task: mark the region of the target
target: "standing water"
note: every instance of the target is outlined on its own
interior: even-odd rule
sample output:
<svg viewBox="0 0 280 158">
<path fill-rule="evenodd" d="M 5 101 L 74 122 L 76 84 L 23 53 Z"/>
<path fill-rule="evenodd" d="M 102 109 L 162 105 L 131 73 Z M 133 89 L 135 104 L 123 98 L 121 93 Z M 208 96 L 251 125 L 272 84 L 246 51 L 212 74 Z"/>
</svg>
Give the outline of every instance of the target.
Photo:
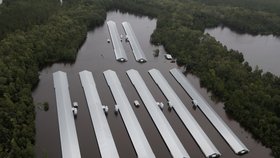
<svg viewBox="0 0 280 158">
<path fill-rule="evenodd" d="M 114 109 L 115 101 L 105 80 L 102 72 L 110 69 L 116 72 L 136 116 L 156 157 L 165 158 L 170 158 L 172 157 L 144 105 L 132 84 L 126 74 L 127 69 L 135 69 L 139 72 L 157 102 L 163 102 L 167 106 L 167 101 L 148 73 L 148 70 L 155 68 L 161 71 L 163 75 L 194 117 L 213 143 L 221 153 L 223 158 L 240 158 L 231 149 L 203 114 L 203 113 L 192 108 L 191 99 L 169 72 L 170 69 L 177 67 L 176 63 L 172 63 L 164 58 L 165 50 L 161 47 L 156 47 L 150 44 L 149 40 L 152 33 L 156 27 L 156 20 L 144 16 L 142 17 L 116 12 L 108 12 L 106 21 L 111 20 L 116 22 L 119 34 L 126 35 L 121 24 L 124 20 L 130 23 L 140 44 L 147 58 L 147 63 L 139 63 L 135 60 L 129 43 L 124 40 L 122 42 L 128 58 L 127 62 L 122 63 L 115 60 L 112 43 L 107 43 L 107 39 L 111 37 L 106 24 L 88 32 L 86 41 L 80 49 L 74 64 L 54 64 L 50 67 L 43 69 L 40 73 L 40 83 L 33 93 L 34 103 L 41 103 L 48 102 L 49 106 L 49 110 L 45 112 L 39 108 L 36 109 L 36 154 L 38 158 L 44 157 L 61 158 L 61 152 L 58 122 L 57 110 L 53 85 L 52 73 L 59 70 L 67 72 L 71 102 L 79 102 L 79 110 L 78 115 L 75 121 L 81 154 L 82 158 L 100 157 L 100 154 L 96 138 L 91 121 L 87 103 L 79 77 L 79 71 L 88 70 L 92 72 L 102 104 L 109 106 L 109 111 L 106 117 L 119 153 L 120 157 L 127 158 L 125 157 L 133 158 L 137 156 L 120 115 L 114 115 Z M 189 80 L 193 83 L 194 87 L 200 92 L 225 122 L 249 149 L 250 153 L 240 156 L 243 158 L 270 157 L 271 150 L 266 148 L 252 138 L 251 134 L 247 132 L 226 114 L 221 103 L 216 104 L 212 102 L 206 90 L 200 87 L 199 83 L 199 79 L 192 75 L 188 75 Z M 186 128 L 177 115 L 175 111 L 169 109 L 165 106 L 162 111 L 185 148 L 191 157 L 200 158 L 204 157 L 202 152 Z M 152 55 L 157 48 L 160 52 L 158 58 Z M 135 100 L 139 100 L 140 106 L 138 107 L 132 106 Z"/>
<path fill-rule="evenodd" d="M 244 59 L 249 62 L 250 65 L 254 68 L 258 65 L 259 67 L 265 71 L 268 71 L 275 74 L 276 75 L 280 76 L 280 61 L 279 63 L 280 55 L 280 38 L 271 35 L 263 36 L 259 35 L 255 36 L 247 34 L 239 34 L 230 30 L 229 28 L 225 27 L 217 26 L 219 27 L 209 29 L 205 29 L 205 33 L 209 33 L 211 36 L 215 37 L 215 39 L 219 41 L 224 45 L 231 49 L 237 50 L 243 53 Z"/>
</svg>

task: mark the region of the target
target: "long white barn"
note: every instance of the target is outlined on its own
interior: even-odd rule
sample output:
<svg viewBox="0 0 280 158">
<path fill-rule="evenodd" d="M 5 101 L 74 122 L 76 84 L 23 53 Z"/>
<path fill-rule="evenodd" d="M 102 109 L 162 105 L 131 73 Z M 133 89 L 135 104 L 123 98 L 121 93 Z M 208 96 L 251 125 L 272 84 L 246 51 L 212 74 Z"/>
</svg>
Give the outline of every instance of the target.
<svg viewBox="0 0 280 158">
<path fill-rule="evenodd" d="M 69 87 L 66 73 L 61 71 L 60 71 L 53 73 L 54 86 L 55 90 L 58 117 L 59 129 L 61 146 L 62 154 L 62 158 L 81 158 L 80 150 L 77 135 L 76 130 L 73 113 L 72 112 L 72 106 L 69 91 Z"/>
<path fill-rule="evenodd" d="M 122 25 L 127 35 L 126 35 L 128 39 L 130 44 L 135 57 L 136 61 L 141 62 L 146 62 L 147 60 L 145 55 L 141 47 L 131 26 L 128 22 L 123 22 Z"/>
<path fill-rule="evenodd" d="M 93 125 L 97 140 L 99 148 L 101 155 L 102 158 L 119 158 L 118 152 L 111 132 L 103 109 L 104 106 L 102 104 L 98 93 L 94 79 L 91 72 L 85 70 L 79 73 L 82 85 L 86 98 L 91 118 L 92 124 Z"/>
<path fill-rule="evenodd" d="M 114 71 L 110 70 L 106 70 L 108 71 L 103 72 L 104 75 L 108 85 L 109 86 L 112 93 L 116 102 L 116 107 L 119 111 L 122 117 L 124 123 L 133 145 L 138 157 L 141 158 L 155 158 L 155 156 L 142 129 L 134 112 L 123 89 L 119 79 L 118 79 L 117 75 Z"/>
<path fill-rule="evenodd" d="M 155 69 L 151 69 L 150 71 L 149 69 L 149 73 L 155 82 L 168 100 L 170 105 L 172 105 L 173 108 L 184 124 L 185 126 L 188 130 L 206 157 L 210 158 L 217 157 L 221 155 L 219 151 L 217 150 L 215 146 L 208 137 L 191 114 L 177 95 L 160 72 L 161 71 L 159 71 Z"/>
<path fill-rule="evenodd" d="M 198 106 L 204 114 L 226 141 L 230 146 L 235 153 L 238 154 L 244 154 L 250 151 L 247 148 L 226 124 L 212 108 L 195 89 L 188 80 L 182 73 L 181 71 L 175 68 L 176 69 L 171 69 L 170 72 L 173 76 L 193 100 L 197 100 Z"/>
<path fill-rule="evenodd" d="M 120 38 L 117 28 L 116 23 L 113 21 L 108 21 L 107 24 L 111 38 L 113 46 L 116 59 L 116 60 L 121 61 L 123 62 L 128 60 L 128 59 L 122 44 L 120 40 Z"/>
<path fill-rule="evenodd" d="M 138 71 L 131 69 L 126 72 L 132 83 L 133 84 L 144 103 L 144 104 L 157 128 L 169 150 L 173 158 L 188 158 L 190 157 L 174 131 L 164 115 L 161 110 L 154 98 L 150 92 L 144 81 L 138 72 Z"/>
</svg>

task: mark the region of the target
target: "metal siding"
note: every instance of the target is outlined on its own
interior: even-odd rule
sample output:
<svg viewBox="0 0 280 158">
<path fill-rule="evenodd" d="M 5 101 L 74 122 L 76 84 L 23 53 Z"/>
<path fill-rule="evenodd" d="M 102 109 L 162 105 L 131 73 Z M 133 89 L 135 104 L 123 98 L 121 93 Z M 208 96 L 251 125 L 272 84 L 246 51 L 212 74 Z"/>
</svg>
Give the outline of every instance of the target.
<svg viewBox="0 0 280 158">
<path fill-rule="evenodd" d="M 182 73 L 181 71 L 175 68 L 176 69 L 171 69 L 170 72 L 173 76 L 188 94 L 189 94 L 192 99 L 194 99 L 198 101 L 198 106 L 205 115 L 213 125 L 226 141 L 230 146 L 235 153 L 238 154 L 242 151 L 249 151 L 247 148 L 226 124 L 212 108 L 203 98 L 196 90 Z"/>
<path fill-rule="evenodd" d="M 92 124 L 93 125 L 100 151 L 101 155 L 102 158 L 119 158 L 119 157 L 115 143 L 106 118 L 98 92 L 96 86 L 94 79 L 91 72 L 87 71 L 83 71 L 79 73 L 81 81 L 83 87 L 87 102 L 89 110 L 91 116 Z"/>
</svg>

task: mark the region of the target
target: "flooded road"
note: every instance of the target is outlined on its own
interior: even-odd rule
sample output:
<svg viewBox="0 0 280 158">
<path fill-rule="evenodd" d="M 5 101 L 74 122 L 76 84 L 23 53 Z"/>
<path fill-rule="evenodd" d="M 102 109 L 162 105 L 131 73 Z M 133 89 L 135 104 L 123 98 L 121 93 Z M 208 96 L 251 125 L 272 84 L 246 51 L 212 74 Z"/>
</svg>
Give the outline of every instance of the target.
<svg viewBox="0 0 280 158">
<path fill-rule="evenodd" d="M 253 68 L 253 70 L 257 64 L 261 70 L 262 68 L 264 71 L 268 71 L 275 74 L 276 75 L 280 76 L 280 68 L 279 70 L 280 64 L 279 60 L 280 58 L 280 38 L 271 35 L 263 36 L 259 35 L 255 36 L 247 34 L 239 34 L 233 31 L 226 27 L 224 27 L 218 26 L 218 27 L 205 30 L 205 33 L 209 33 L 210 35 L 214 37 L 224 45 L 231 49 L 237 50 L 243 53 L 244 59 L 249 62 L 249 63 Z"/>
<path fill-rule="evenodd" d="M 154 57 L 153 52 L 157 47 L 150 44 L 149 40 L 152 33 L 156 26 L 156 20 L 117 12 L 109 12 L 107 15 L 107 20 L 112 20 L 116 22 L 120 34 L 124 35 L 125 33 L 121 25 L 122 21 L 128 21 L 131 25 L 142 48 L 148 60 L 145 64 L 136 62 L 129 44 L 123 40 L 122 42 L 128 58 L 127 62 L 121 63 L 115 60 L 115 56 L 112 44 L 106 42 L 110 36 L 106 23 L 102 26 L 88 32 L 86 41 L 79 51 L 75 64 L 54 64 L 50 67 L 43 69 L 40 73 L 40 83 L 33 93 L 34 102 L 37 103 L 49 102 L 49 111 L 45 112 L 37 108 L 36 113 L 36 154 L 38 158 L 46 157 L 53 158 L 61 158 L 61 152 L 57 111 L 53 84 L 52 73 L 59 70 L 67 73 L 71 100 L 79 102 L 79 110 L 77 118 L 75 122 L 77 131 L 81 154 L 82 158 L 95 158 L 100 157 L 100 154 L 90 117 L 85 97 L 78 73 L 84 70 L 92 71 L 102 103 L 110 108 L 107 118 L 111 131 L 119 153 L 120 157 L 125 158 L 130 158 L 137 157 L 120 115 L 114 115 L 114 105 L 116 104 L 103 75 L 103 71 L 110 69 L 116 72 L 142 128 L 156 157 L 167 158 L 171 156 L 158 131 L 141 100 L 126 74 L 126 70 L 133 69 L 139 71 L 147 86 L 156 100 L 162 102 L 166 105 L 167 101 L 148 73 L 148 70 L 155 68 L 161 71 L 164 76 L 197 121 L 224 158 L 244 157 L 242 158 L 270 157 L 270 150 L 264 147 L 253 139 L 250 134 L 240 127 L 238 123 L 230 118 L 223 109 L 223 104 L 212 102 L 207 91 L 199 86 L 199 79 L 192 75 L 188 75 L 189 79 L 198 90 L 233 131 L 250 150 L 248 154 L 241 156 L 236 155 L 206 118 L 201 111 L 192 109 L 191 100 L 174 78 L 169 74 L 169 70 L 177 66 L 176 63 L 172 63 L 164 58 L 164 49 L 159 47 L 160 52 L 159 57 Z M 169 111 L 166 106 L 162 111 L 187 151 L 192 158 L 202 158 L 204 155 L 174 111 Z M 137 109 L 133 104 L 133 100 L 138 100 L 141 105 Z"/>
</svg>

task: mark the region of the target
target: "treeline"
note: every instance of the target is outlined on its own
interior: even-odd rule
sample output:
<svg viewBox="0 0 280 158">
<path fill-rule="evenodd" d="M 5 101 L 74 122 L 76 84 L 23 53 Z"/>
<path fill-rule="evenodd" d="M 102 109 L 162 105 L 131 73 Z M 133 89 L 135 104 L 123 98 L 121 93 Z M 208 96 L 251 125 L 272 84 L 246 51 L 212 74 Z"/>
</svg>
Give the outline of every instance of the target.
<svg viewBox="0 0 280 158">
<path fill-rule="evenodd" d="M 177 29 L 171 30 L 164 28 L 157 29 L 153 36 L 153 43 L 164 43 L 166 50 L 176 56 L 180 64 L 186 67 L 187 71 L 196 75 L 200 78 L 202 86 L 206 87 L 217 99 L 224 102 L 226 111 L 232 115 L 241 125 L 251 132 L 256 139 L 260 140 L 265 145 L 271 148 L 275 157 L 280 157 L 280 134 L 280 78 L 275 76 L 269 72 L 262 74 L 262 71 L 258 69 L 252 70 L 248 63 L 244 61 L 242 54 L 233 50 L 227 51 L 227 49 L 217 42 L 213 38 L 208 35 L 203 35 L 203 33 L 199 31 L 195 31 L 185 27 L 177 27 Z"/>
<path fill-rule="evenodd" d="M 280 1 L 278 0 L 195 0 L 201 2 L 202 2 L 208 5 L 219 6 L 226 6 L 241 7 L 247 9 L 260 11 L 264 11 L 278 14 L 279 16 L 280 14 Z"/>
<path fill-rule="evenodd" d="M 280 157 L 280 78 L 268 72 L 264 73 L 259 68 L 252 69 L 247 62 L 244 62 L 243 56 L 240 52 L 229 50 L 213 38 L 208 35 L 202 34 L 205 27 L 213 26 L 226 21 L 239 22 L 233 25 L 239 28 L 244 28 L 243 31 L 261 33 L 265 33 L 269 32 L 270 26 L 263 23 L 271 14 L 263 12 L 264 16 L 256 17 L 260 12 L 251 11 L 238 8 L 223 7 L 199 5 L 193 4 L 185 5 L 178 3 L 172 9 L 172 14 L 162 14 L 157 23 L 157 28 L 153 34 L 151 40 L 155 44 L 163 44 L 166 50 L 177 58 L 178 63 L 186 67 L 187 72 L 197 75 L 201 81 L 201 85 L 207 88 L 212 93 L 215 98 L 225 103 L 225 110 L 229 113 L 244 127 L 252 133 L 254 137 L 262 142 L 266 146 L 271 148 L 275 157 Z M 279 34 L 279 25 L 272 22 L 274 27 L 276 27 L 272 33 Z M 254 21 L 254 19 L 258 19 L 252 26 L 246 27 L 249 23 Z M 275 16 L 275 22 L 279 20 L 279 16 Z M 233 26 L 229 23 L 224 23 L 230 26 Z M 256 29 L 261 26 L 264 29 Z M 231 12 L 226 13 L 227 9 Z"/>
<path fill-rule="evenodd" d="M 51 14 L 52 14 L 57 10 L 60 5 L 57 0 L 4 0 L 2 5 L 0 5 L 0 36 L 0 40 L 4 38 L 6 34 L 11 33 L 18 29 L 26 31 L 27 30 L 31 27 L 36 24 L 41 24 L 45 22 Z"/>
<path fill-rule="evenodd" d="M 0 124 L 0 158 L 30 158 L 35 157 L 34 153 L 35 135 L 35 108 L 33 104 L 33 100 L 31 95 L 32 89 L 38 82 L 38 72 L 45 64 L 61 61 L 74 61 L 78 49 L 86 37 L 87 28 L 102 24 L 106 16 L 106 11 L 102 6 L 87 2 L 83 2 L 63 7 L 54 13 L 40 25 L 33 25 L 30 29 L 22 28 L 12 33 L 7 34 L 5 38 L 0 42 Z"/>
<path fill-rule="evenodd" d="M 220 25 L 225 25 L 238 32 L 243 33 L 248 33 L 256 35 L 259 34 L 265 34 L 263 35 L 273 34 L 279 36 L 280 34 L 280 16 L 270 13 L 259 11 L 254 11 L 242 8 L 230 7 L 204 6 L 199 8 L 201 9 L 195 11 L 193 15 L 195 19 L 194 20 L 194 25 L 193 29 L 198 29 L 200 28 L 204 30 L 206 26 L 207 27 L 215 26 Z"/>
<path fill-rule="evenodd" d="M 158 9 L 163 14 L 159 14 L 159 18 L 164 18 L 162 21 L 165 26 L 170 24 L 163 20 L 169 20 L 172 25 L 176 26 L 177 25 L 172 23 L 178 23 L 194 30 L 199 30 L 204 31 L 205 28 L 211 27 L 215 27 L 219 25 L 225 25 L 238 32 L 244 33 L 259 34 L 273 34 L 279 36 L 280 34 L 280 16 L 267 12 L 257 11 L 241 8 L 236 7 L 212 6 L 205 5 L 195 2 L 190 1 L 186 2 L 172 1 L 166 1 L 163 6 L 162 3 Z M 169 19 L 172 18 L 172 20 Z"/>
<path fill-rule="evenodd" d="M 280 128 L 279 113 L 280 83 L 279 78 L 270 73 L 263 74 L 259 69 L 254 70 L 245 62 L 241 53 L 227 49 L 208 35 L 202 34 L 205 28 L 220 25 L 225 25 L 244 32 L 279 35 L 280 26 L 279 15 L 236 7 L 211 5 L 204 5 L 195 1 L 177 0 L 87 0 L 83 1 L 75 0 L 64 0 L 62 6 L 53 0 L 42 0 L 29 4 L 31 0 L 16 0 L 10 1 L 6 0 L 0 8 L 0 29 L 4 30 L 0 35 L 0 82 L 0 157 L 19 158 L 29 158 L 34 157 L 35 131 L 34 121 L 35 117 L 35 110 L 32 101 L 31 92 L 38 82 L 38 71 L 45 66 L 54 62 L 74 62 L 77 51 L 86 37 L 87 30 L 104 23 L 106 16 L 106 11 L 118 9 L 139 15 L 146 15 L 157 18 L 157 28 L 153 34 L 151 41 L 156 44 L 163 44 L 168 52 L 176 56 L 178 62 L 186 67 L 188 71 L 200 77 L 202 85 L 208 88 L 220 100 L 225 102 L 226 110 L 264 144 L 272 149 L 275 157 L 280 157 Z M 32 5 L 26 13 L 20 9 Z M 21 21 L 6 20 L 15 18 Z M 50 7 L 37 9 L 45 5 Z M 35 10 L 36 15 L 32 14 L 31 10 Z M 13 11 L 5 11 L 14 7 Z M 28 15 L 24 21 L 20 19 Z M 11 5 L 17 2 L 17 7 Z"/>
</svg>

